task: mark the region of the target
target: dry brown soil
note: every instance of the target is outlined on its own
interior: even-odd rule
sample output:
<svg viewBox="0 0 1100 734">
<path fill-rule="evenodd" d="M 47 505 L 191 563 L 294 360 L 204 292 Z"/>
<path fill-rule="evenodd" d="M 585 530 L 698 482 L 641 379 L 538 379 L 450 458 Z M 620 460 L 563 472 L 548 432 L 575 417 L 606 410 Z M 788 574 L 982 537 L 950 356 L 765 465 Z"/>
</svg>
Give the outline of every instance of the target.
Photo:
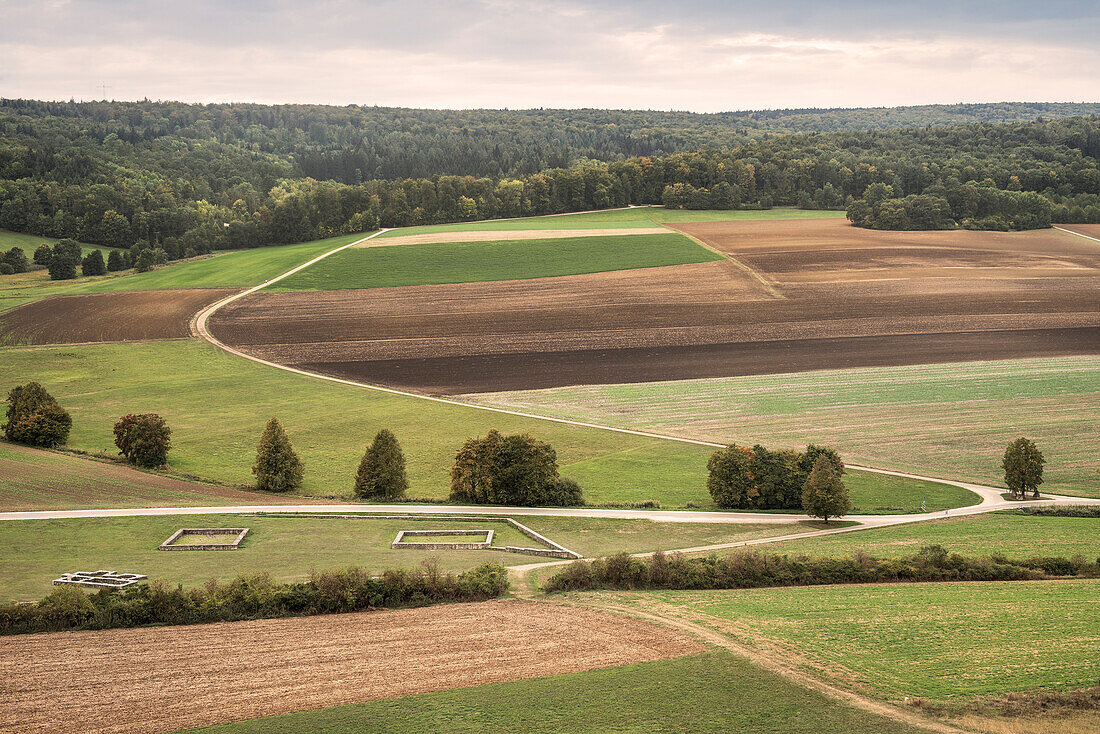
<svg viewBox="0 0 1100 734">
<path fill-rule="evenodd" d="M 1065 229 L 1085 235 L 1089 237 L 1100 239 L 1100 224 L 1068 224 L 1064 225 L 1056 225 L 1064 229 Z"/>
<path fill-rule="evenodd" d="M 300 502 L 300 498 L 242 490 L 184 481 L 136 470 L 125 466 L 5 443 L 0 445 L 0 511 L 18 511 L 107 507 L 173 506 L 196 506 L 246 504 L 274 504 Z"/>
<path fill-rule="evenodd" d="M 841 219 L 692 223 L 675 226 L 732 258 L 728 261 L 531 280 L 301 293 L 256 293 L 216 313 L 210 328 L 220 340 L 267 359 L 341 377 L 441 394 L 607 383 L 775 373 L 819 369 L 1100 353 L 1100 249 L 1085 239 L 1054 230 L 1019 233 L 947 232 L 878 232 L 852 227 Z"/>
<path fill-rule="evenodd" d="M 233 293 L 234 289 L 155 290 L 52 297 L 31 303 L 0 315 L 0 338 L 4 344 L 55 344 L 151 340 L 189 337 L 191 317 L 205 306 Z"/>
<path fill-rule="evenodd" d="M 420 609 L 190 626 L 27 635 L 0 638 L 0 729 L 4 731 L 160 732 L 323 707 L 668 658 L 701 652 L 704 644 L 683 633 L 602 612 L 512 600 L 441 606 Z"/>
</svg>

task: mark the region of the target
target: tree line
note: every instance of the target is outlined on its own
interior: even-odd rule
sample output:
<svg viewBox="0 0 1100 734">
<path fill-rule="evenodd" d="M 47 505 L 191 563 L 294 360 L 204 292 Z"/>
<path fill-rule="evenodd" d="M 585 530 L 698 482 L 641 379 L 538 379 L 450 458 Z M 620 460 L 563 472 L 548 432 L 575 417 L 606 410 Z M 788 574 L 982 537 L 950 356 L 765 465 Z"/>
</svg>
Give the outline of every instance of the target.
<svg viewBox="0 0 1100 734">
<path fill-rule="evenodd" d="M 637 131 L 664 130 L 676 146 L 647 148 L 622 145 L 597 152 L 569 142 L 561 155 L 541 156 L 531 165 L 485 169 L 466 159 L 420 166 L 410 178 L 383 166 L 354 176 L 303 163 L 308 157 L 353 151 L 376 133 L 357 128 L 361 109 L 244 105 L 203 106 L 142 103 L 79 105 L 0 100 L 0 228 L 127 249 L 134 261 L 142 249 L 161 250 L 169 260 L 218 250 L 290 243 L 377 228 L 546 214 L 638 204 L 660 204 L 681 208 L 764 208 L 781 205 L 849 210 L 857 224 L 887 228 L 966 226 L 985 228 L 1029 228 L 1055 222 L 1100 221 L 1100 117 L 1077 117 L 1051 121 L 965 124 L 914 128 L 716 138 L 702 132 L 722 127 L 719 120 L 684 122 L 655 113 L 618 126 L 619 134 L 648 135 Z M 617 112 L 583 110 L 504 113 L 483 124 L 465 121 L 461 113 L 440 112 L 434 126 L 456 125 L 463 135 L 494 142 L 494 157 L 511 150 L 537 151 L 537 145 L 517 133 L 525 126 L 583 138 L 608 127 Z M 393 134 L 406 136 L 386 156 L 398 159 L 423 150 L 415 111 L 391 111 Z M 314 141 L 334 148 L 305 153 Z M 438 143 L 442 155 L 452 150 L 448 141 Z"/>
</svg>

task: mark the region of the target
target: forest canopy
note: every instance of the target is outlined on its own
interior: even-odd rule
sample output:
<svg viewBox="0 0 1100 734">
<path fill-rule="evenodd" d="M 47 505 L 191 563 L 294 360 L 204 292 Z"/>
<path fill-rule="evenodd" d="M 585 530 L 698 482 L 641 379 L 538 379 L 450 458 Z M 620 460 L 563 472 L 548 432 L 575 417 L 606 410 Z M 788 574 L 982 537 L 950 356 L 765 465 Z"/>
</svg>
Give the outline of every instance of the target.
<svg viewBox="0 0 1100 734">
<path fill-rule="evenodd" d="M 892 229 L 965 227 L 1007 229 L 1049 226 L 1050 222 L 1100 221 L 1100 105 L 1046 104 L 967 105 L 855 110 L 797 110 L 714 114 L 601 110 L 458 111 L 292 105 L 137 103 L 70 103 L 0 100 L 0 228 L 133 250 L 163 249 L 171 259 L 222 249 L 289 243 L 377 228 L 658 203 L 683 208 L 764 208 L 780 205 L 846 210 L 857 225 Z"/>
</svg>

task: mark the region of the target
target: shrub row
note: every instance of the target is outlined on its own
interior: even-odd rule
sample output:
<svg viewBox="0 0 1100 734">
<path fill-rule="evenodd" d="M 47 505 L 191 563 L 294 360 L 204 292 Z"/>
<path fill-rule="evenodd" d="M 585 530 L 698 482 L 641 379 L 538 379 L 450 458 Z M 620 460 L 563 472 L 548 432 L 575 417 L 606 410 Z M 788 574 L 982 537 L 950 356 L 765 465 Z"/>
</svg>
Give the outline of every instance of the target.
<svg viewBox="0 0 1100 734">
<path fill-rule="evenodd" d="M 1019 508 L 1007 511 L 1018 515 L 1085 518 L 1100 518 L 1100 505 L 1070 505 L 1072 506 L 1030 507 Z"/>
<path fill-rule="evenodd" d="M 374 577 L 358 567 L 313 573 L 308 581 L 300 583 L 277 583 L 268 574 L 242 575 L 227 583 L 212 580 L 203 586 L 186 590 L 157 581 L 120 590 L 104 590 L 88 594 L 73 587 L 59 588 L 37 602 L 14 604 L 0 609 L 0 634 L 163 625 L 176 625 L 351 612 L 373 609 L 423 606 L 437 603 L 480 601 L 501 596 L 508 589 L 507 572 L 500 564 L 485 564 L 457 575 L 442 573 L 434 562 L 425 562 L 420 569 L 412 571 L 393 569 Z"/>
<path fill-rule="evenodd" d="M 726 556 L 688 557 L 658 553 L 645 559 L 634 558 L 625 554 L 589 561 L 576 561 L 549 579 L 543 589 L 548 592 L 603 589 L 667 589 L 674 590 L 725 589 L 855 583 L 938 581 L 995 581 L 1039 579 L 1049 576 L 1100 576 L 1100 558 L 1090 562 L 1082 558 L 1038 558 L 1025 561 L 1010 561 L 1001 556 L 965 557 L 933 544 L 908 557 L 881 559 L 859 552 L 844 558 L 820 558 L 804 556 L 769 555 L 753 550 L 739 550 Z"/>
</svg>

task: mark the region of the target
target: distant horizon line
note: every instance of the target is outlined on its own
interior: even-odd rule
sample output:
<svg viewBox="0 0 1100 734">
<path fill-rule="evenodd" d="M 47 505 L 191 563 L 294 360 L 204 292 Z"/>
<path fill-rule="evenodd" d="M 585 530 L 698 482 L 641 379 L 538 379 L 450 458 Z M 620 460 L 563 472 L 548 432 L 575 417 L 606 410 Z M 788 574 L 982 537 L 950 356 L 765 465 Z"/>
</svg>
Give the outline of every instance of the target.
<svg viewBox="0 0 1100 734">
<path fill-rule="evenodd" d="M 1025 106 L 1030 105 L 1059 106 L 1082 105 L 1094 105 L 1100 107 L 1100 101 L 1074 100 L 1067 101 L 1037 100 L 1010 100 L 959 102 L 938 102 L 903 105 L 880 105 L 816 107 L 763 107 L 732 109 L 709 112 L 672 108 L 595 107 L 591 106 L 571 107 L 542 106 L 536 107 L 493 107 L 481 106 L 459 107 L 396 105 L 390 104 L 303 102 L 268 102 L 241 100 L 203 101 L 199 102 L 174 99 L 151 99 L 147 97 L 139 99 L 87 99 L 71 97 L 67 99 L 0 96 L 0 102 L 35 102 L 69 104 L 101 104 L 105 103 L 138 104 L 176 104 L 196 106 L 247 105 L 270 107 L 316 107 L 378 109 L 400 109 L 430 111 L 463 112 L 487 111 L 502 112 L 566 111 L 648 112 L 677 114 L 708 115 L 730 115 L 766 112 L 807 113 L 864 110 L 907 110 L 925 108 L 975 107 L 1001 105 Z"/>
</svg>

